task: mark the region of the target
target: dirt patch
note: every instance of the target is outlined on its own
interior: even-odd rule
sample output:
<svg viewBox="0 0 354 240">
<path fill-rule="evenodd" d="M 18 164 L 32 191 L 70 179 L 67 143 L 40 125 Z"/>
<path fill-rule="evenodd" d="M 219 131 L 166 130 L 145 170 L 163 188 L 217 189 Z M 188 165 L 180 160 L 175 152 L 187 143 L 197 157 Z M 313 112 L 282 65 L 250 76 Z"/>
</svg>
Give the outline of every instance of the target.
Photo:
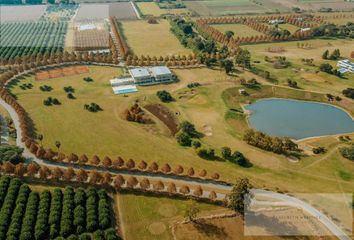
<svg viewBox="0 0 354 240">
<path fill-rule="evenodd" d="M 87 66 L 73 66 L 71 67 L 67 67 L 51 69 L 52 70 L 42 71 L 36 72 L 35 77 L 36 80 L 43 80 L 47 79 L 63 77 L 64 76 L 68 76 L 85 73 L 89 72 L 89 70 Z"/>
<path fill-rule="evenodd" d="M 150 225 L 148 228 L 150 233 L 154 235 L 160 235 L 166 231 L 166 227 L 164 223 L 160 222 L 155 222 L 151 224 Z"/>
<path fill-rule="evenodd" d="M 213 130 L 211 126 L 209 125 L 204 125 L 203 128 L 203 132 L 205 136 L 213 136 Z"/>
<path fill-rule="evenodd" d="M 166 217 L 174 217 L 176 215 L 177 211 L 177 209 L 175 205 L 171 204 L 163 204 L 159 207 L 158 211 L 161 216 Z"/>
<path fill-rule="evenodd" d="M 172 135 L 175 135 L 177 133 L 178 129 L 178 122 L 175 116 L 175 113 L 171 112 L 168 108 L 160 104 L 151 104 L 145 106 L 146 109 L 160 120 L 168 127 L 171 132 Z"/>
</svg>

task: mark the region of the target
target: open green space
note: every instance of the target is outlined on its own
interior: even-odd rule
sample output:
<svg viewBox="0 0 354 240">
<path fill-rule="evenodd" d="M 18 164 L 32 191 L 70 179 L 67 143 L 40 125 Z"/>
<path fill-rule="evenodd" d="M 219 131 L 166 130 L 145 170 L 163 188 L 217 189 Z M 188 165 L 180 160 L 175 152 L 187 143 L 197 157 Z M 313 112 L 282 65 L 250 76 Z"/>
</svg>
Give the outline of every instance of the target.
<svg viewBox="0 0 354 240">
<path fill-rule="evenodd" d="M 223 33 L 230 31 L 234 32 L 234 36 L 235 38 L 240 37 L 250 37 L 255 36 L 264 35 L 264 34 L 253 29 L 245 25 L 241 24 L 212 24 L 214 25 L 210 25 Z"/>
<path fill-rule="evenodd" d="M 156 2 L 138 2 L 136 4 L 142 13 L 143 15 L 152 16 L 158 17 L 162 15 L 171 14 L 175 15 L 180 14 L 186 14 L 188 13 L 188 9 L 187 8 L 173 9 L 163 9 L 158 6 Z"/>
<path fill-rule="evenodd" d="M 162 197 L 147 196 L 130 194 L 118 194 L 116 197 L 116 203 L 120 213 L 120 217 L 122 220 L 121 224 L 125 239 L 129 240 L 138 239 L 146 240 L 151 239 L 159 240 L 162 239 L 173 239 L 171 227 L 178 221 L 183 220 L 185 212 L 189 207 L 193 205 L 201 211 L 199 214 L 200 216 L 207 215 L 214 213 L 218 213 L 227 212 L 228 210 L 224 208 L 209 204 L 195 202 L 191 200 L 173 199 Z"/>
<path fill-rule="evenodd" d="M 156 56 L 177 55 L 187 55 L 191 53 L 191 51 L 183 47 L 178 40 L 170 31 L 170 25 L 168 21 L 163 19 L 159 19 L 157 24 L 150 24 L 146 21 L 121 21 L 122 26 L 123 34 L 127 41 L 128 45 L 134 54 L 139 56 L 142 55 Z M 146 42 L 149 41 L 149 44 Z"/>
<path fill-rule="evenodd" d="M 287 87 L 271 87 L 267 81 L 247 71 L 228 76 L 222 71 L 203 68 L 197 69 L 173 69 L 179 80 L 177 83 L 144 87 L 138 87 L 139 91 L 126 97 L 114 95 L 109 83 L 109 79 L 122 74 L 122 68 L 89 66 L 90 73 L 41 81 L 36 81 L 32 75 L 27 77 L 11 88 L 21 105 L 26 109 L 34 123 L 37 133 L 44 134 L 43 145 L 55 149 L 55 141 L 61 141 L 60 151 L 67 153 L 86 154 L 90 157 L 95 154 L 101 157 L 108 156 L 115 158 L 119 156 L 126 160 L 131 158 L 137 161 L 144 160 L 149 163 L 156 161 L 160 166 L 166 162 L 173 166 L 179 164 L 185 167 L 193 167 L 197 172 L 204 168 L 209 173 L 219 172 L 222 179 L 233 182 L 237 177 L 248 176 L 256 186 L 308 192 L 317 191 L 339 191 L 337 179 L 332 174 L 354 168 L 350 161 L 337 157 L 343 164 L 334 168 L 329 168 L 324 171 L 317 170 L 321 165 L 310 165 L 319 159 L 319 156 L 304 157 L 299 163 L 293 164 L 284 156 L 263 151 L 248 145 L 242 140 L 242 132 L 247 127 L 244 116 L 234 112 L 231 108 L 240 109 L 240 103 L 253 101 L 260 98 L 277 97 L 325 101 L 324 94 L 292 89 Z M 201 140 L 204 146 L 213 147 L 219 155 L 221 147 L 228 146 L 243 153 L 254 165 L 250 168 L 243 168 L 230 162 L 222 161 L 203 160 L 197 156 L 194 149 L 179 146 L 165 125 L 158 119 L 147 113 L 155 123 L 146 125 L 125 121 L 121 114 L 136 101 L 143 107 L 148 104 L 160 102 L 156 95 L 157 90 L 166 90 L 171 93 L 175 101 L 163 104 L 176 114 L 180 121 L 187 120 L 195 124 L 197 130 L 205 135 Z M 263 84 L 260 89 L 246 89 L 251 93 L 250 97 L 241 97 L 238 93 L 240 77 L 248 79 L 255 78 Z M 84 104 L 97 103 L 104 110 L 94 113 L 84 110 Z M 345 191 L 352 191 L 354 184 L 353 180 L 343 180 L 339 182 Z M 42 101 L 50 97 L 57 98 L 62 105 L 45 106 Z M 75 99 L 68 99 L 63 87 L 73 86 Z M 187 83 L 199 82 L 203 86 L 193 89 L 186 88 Z M 43 92 L 38 88 L 43 85 L 51 86 L 53 90 L 49 92 Z M 19 87 L 25 83 L 33 83 L 33 88 L 24 90 Z M 336 160 L 329 154 L 323 158 L 331 164 Z M 83 77 L 92 77 L 94 82 L 83 81 Z M 336 139 L 330 149 L 341 143 Z"/>
</svg>

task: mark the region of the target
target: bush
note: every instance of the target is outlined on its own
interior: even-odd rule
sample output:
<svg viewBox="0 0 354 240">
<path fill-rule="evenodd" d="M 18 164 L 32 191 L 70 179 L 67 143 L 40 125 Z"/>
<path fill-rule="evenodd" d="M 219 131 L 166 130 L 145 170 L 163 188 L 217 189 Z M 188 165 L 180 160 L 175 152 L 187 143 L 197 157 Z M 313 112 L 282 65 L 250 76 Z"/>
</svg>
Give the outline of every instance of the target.
<svg viewBox="0 0 354 240">
<path fill-rule="evenodd" d="M 97 104 L 95 103 L 91 103 L 89 104 L 85 104 L 84 107 L 85 109 L 91 112 L 95 112 L 102 111 L 104 110 Z"/>
<path fill-rule="evenodd" d="M 16 146 L 8 145 L 3 145 L 1 146 L 0 147 L 0 162 L 3 163 L 7 161 L 12 162 L 10 163 L 16 164 L 21 162 L 24 161 L 24 157 L 22 157 L 23 149 Z"/>
<path fill-rule="evenodd" d="M 202 158 L 212 160 L 216 158 L 215 154 L 215 150 L 210 148 L 206 149 L 204 148 L 200 148 L 198 149 L 197 150 L 197 155 Z"/>
<path fill-rule="evenodd" d="M 340 149 L 340 152 L 342 156 L 350 160 L 354 160 L 354 144 L 353 144 L 349 147 L 344 147 Z"/>
<path fill-rule="evenodd" d="M 195 88 L 200 86 L 201 84 L 197 82 L 193 82 L 195 83 L 191 83 L 186 86 L 189 88 Z"/>
<path fill-rule="evenodd" d="M 157 95 L 161 101 L 166 103 L 169 102 L 173 101 L 174 100 L 171 94 L 168 92 L 164 90 L 163 91 L 159 91 L 158 90 Z"/>
<path fill-rule="evenodd" d="M 312 150 L 314 154 L 318 154 L 325 153 L 325 148 L 323 147 L 316 147 L 318 148 L 313 148 L 313 150 Z"/>
<path fill-rule="evenodd" d="M 72 93 L 68 93 L 67 96 L 68 99 L 75 99 L 75 97 Z"/>
<path fill-rule="evenodd" d="M 192 139 L 191 139 L 190 135 L 185 132 L 181 130 L 176 134 L 176 136 L 177 142 L 182 146 L 191 146 Z"/>
<path fill-rule="evenodd" d="M 86 77 L 82 79 L 86 82 L 93 82 L 94 80 L 90 77 Z"/>
<path fill-rule="evenodd" d="M 75 89 L 71 86 L 66 86 L 65 88 L 64 86 L 64 91 L 67 93 L 74 93 L 75 91 Z"/>
<path fill-rule="evenodd" d="M 352 88 L 348 88 L 342 91 L 343 95 L 349 98 L 354 99 L 354 89 Z"/>
<path fill-rule="evenodd" d="M 37 219 L 35 227 L 35 238 L 38 239 L 46 239 L 49 229 L 48 221 L 50 208 L 51 195 L 49 191 L 46 190 L 41 193 L 40 196 L 39 209 L 38 207 Z"/>
</svg>

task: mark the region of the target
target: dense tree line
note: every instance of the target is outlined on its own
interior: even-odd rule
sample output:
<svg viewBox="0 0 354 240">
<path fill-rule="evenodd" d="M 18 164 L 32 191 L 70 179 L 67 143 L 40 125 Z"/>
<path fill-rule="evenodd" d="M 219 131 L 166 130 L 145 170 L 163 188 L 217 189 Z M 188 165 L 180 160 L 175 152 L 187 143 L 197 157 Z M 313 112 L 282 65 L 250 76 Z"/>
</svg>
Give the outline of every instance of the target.
<svg viewBox="0 0 354 240">
<path fill-rule="evenodd" d="M 313 35 L 316 37 L 345 37 L 354 38 L 354 23 L 352 22 L 348 22 L 347 24 L 343 25 L 328 24 L 322 25 L 313 29 Z"/>
<path fill-rule="evenodd" d="M 8 145 L 3 145 L 1 146 L 0 147 L 0 162 L 3 162 L 1 163 L 8 161 L 12 163 L 16 164 L 23 161 L 25 159 L 22 157 L 23 149 L 16 146 Z"/>
<path fill-rule="evenodd" d="M 43 191 L 40 195 L 40 199 L 38 209 L 37 218 L 35 226 L 35 239 L 39 240 L 40 239 L 45 239 L 48 233 L 49 229 L 48 221 L 50 209 L 51 196 L 50 192 L 46 190 L 47 191 Z"/>
<path fill-rule="evenodd" d="M 290 152 L 294 152 L 299 150 L 297 144 L 288 138 L 272 137 L 267 135 L 267 134 L 251 129 L 250 129 L 245 132 L 244 137 L 243 139 L 249 144 L 253 146 L 255 146 L 264 150 L 269 151 L 280 154 L 285 154 Z"/>
<path fill-rule="evenodd" d="M 354 99 L 354 89 L 352 88 L 349 88 L 345 89 L 342 91 L 343 95 L 349 98 Z"/>
</svg>

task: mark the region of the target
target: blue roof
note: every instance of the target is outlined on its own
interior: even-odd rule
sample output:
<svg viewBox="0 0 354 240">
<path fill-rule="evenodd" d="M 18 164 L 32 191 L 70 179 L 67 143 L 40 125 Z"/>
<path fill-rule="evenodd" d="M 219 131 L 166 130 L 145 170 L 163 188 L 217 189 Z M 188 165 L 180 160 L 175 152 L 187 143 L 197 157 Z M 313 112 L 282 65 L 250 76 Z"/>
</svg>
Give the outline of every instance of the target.
<svg viewBox="0 0 354 240">
<path fill-rule="evenodd" d="M 145 77 L 150 76 L 150 74 L 148 70 L 146 69 L 148 68 L 133 68 L 135 69 L 131 69 L 129 70 L 131 75 L 133 78 L 138 77 Z"/>
</svg>

